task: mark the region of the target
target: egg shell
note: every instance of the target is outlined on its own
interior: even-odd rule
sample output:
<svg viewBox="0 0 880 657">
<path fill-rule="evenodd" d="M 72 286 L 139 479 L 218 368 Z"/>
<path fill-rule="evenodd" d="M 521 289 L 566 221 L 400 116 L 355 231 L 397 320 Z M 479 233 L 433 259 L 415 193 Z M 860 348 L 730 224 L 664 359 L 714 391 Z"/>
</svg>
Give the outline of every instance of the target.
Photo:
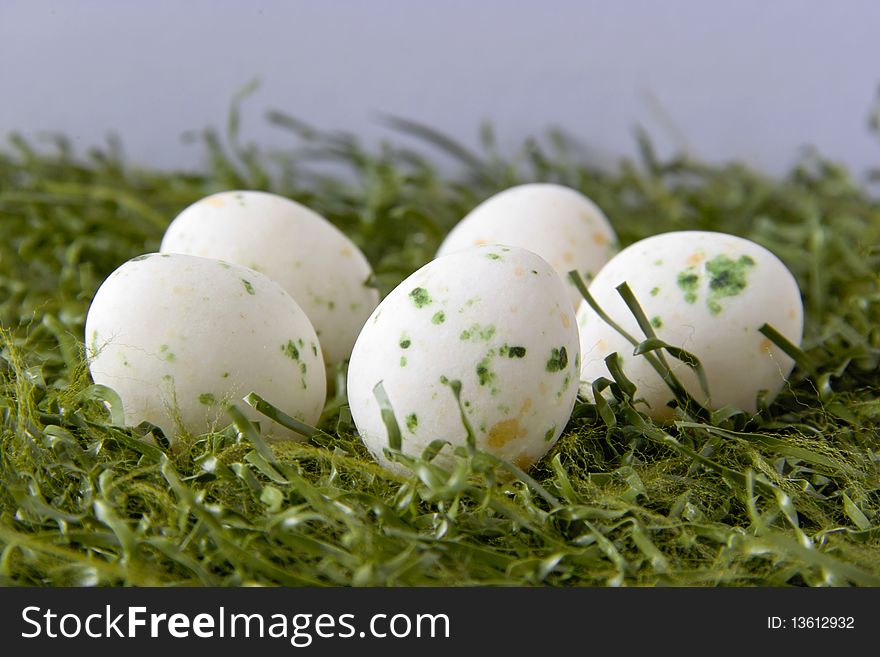
<svg viewBox="0 0 880 657">
<path fill-rule="evenodd" d="M 549 265 L 537 255 L 520 248 L 488 246 L 457 252 L 434 260 L 407 278 L 384 299 L 366 324 L 355 345 L 348 373 L 348 396 L 353 420 L 372 455 L 386 467 L 403 473 L 403 468 L 382 455 L 389 438 L 373 388 L 382 382 L 402 432 L 402 452 L 419 456 L 433 440 L 447 440 L 454 446 L 466 443 L 466 431 L 449 381 L 461 381 L 461 403 L 475 433 L 477 446 L 521 467 L 532 465 L 555 443 L 569 419 L 577 393 L 579 349 L 575 318 L 564 285 Z M 446 446 L 435 462 L 449 466 L 452 448 Z"/>
<path fill-rule="evenodd" d="M 288 414 L 312 425 L 319 418 L 326 396 L 325 370 L 316 334 L 304 312 L 280 286 L 258 272 L 230 263 L 184 255 L 148 254 L 125 262 L 102 283 L 89 308 L 85 329 L 90 372 L 95 382 L 113 388 L 122 399 L 126 424 L 134 425 L 146 420 L 160 426 L 169 438 L 174 438 L 178 425 L 192 434 L 201 434 L 230 422 L 220 405 L 225 401 L 236 403 L 248 418 L 259 422 L 269 437 L 301 439 L 299 435 L 255 412 L 240 399 L 252 390 Z"/>
<path fill-rule="evenodd" d="M 565 282 L 572 306 L 576 309 L 582 298 L 568 277 L 568 271 L 577 270 L 585 280 L 590 280 L 616 252 L 617 238 L 608 220 L 598 206 L 578 191 L 561 185 L 548 183 L 530 183 L 509 188 L 483 201 L 457 224 L 442 243 L 437 255 L 441 256 L 469 247 L 488 244 L 501 244 L 526 248 L 545 259 Z"/>
<path fill-rule="evenodd" d="M 330 365 L 347 360 L 360 329 L 380 299 L 377 290 L 365 285 L 373 272 L 365 256 L 349 238 L 319 214 L 296 202 L 276 194 L 254 191 L 226 191 L 209 196 L 185 208 L 170 224 L 162 240 L 160 251 L 214 258 L 243 265 L 266 275 L 281 285 L 302 307 L 318 334 L 326 363 Z"/>
<path fill-rule="evenodd" d="M 693 397 L 715 408 L 730 405 L 754 413 L 758 391 L 767 390 L 769 402 L 778 394 L 793 367 L 794 361 L 757 330 L 766 322 L 796 345 L 802 340 L 803 306 L 797 282 L 783 263 L 767 249 L 751 241 L 723 233 L 696 231 L 680 231 L 651 236 L 624 249 L 601 270 L 589 287 L 589 292 L 608 316 L 639 341 L 645 337 L 615 287 L 626 281 L 661 340 L 697 355 L 707 376 L 711 400 L 702 393 L 697 377 L 688 366 L 666 354 L 668 364 Z M 578 311 L 578 324 L 581 335 L 583 396 L 592 399 L 591 383 L 599 377 L 611 377 L 603 359 L 615 351 L 623 358 L 623 372 L 637 387 L 636 395 L 649 405 L 639 407 L 658 419 L 670 419 L 673 411 L 666 405 L 674 396 L 645 357 L 633 355 L 633 346 L 596 314 L 584 300 Z"/>
</svg>

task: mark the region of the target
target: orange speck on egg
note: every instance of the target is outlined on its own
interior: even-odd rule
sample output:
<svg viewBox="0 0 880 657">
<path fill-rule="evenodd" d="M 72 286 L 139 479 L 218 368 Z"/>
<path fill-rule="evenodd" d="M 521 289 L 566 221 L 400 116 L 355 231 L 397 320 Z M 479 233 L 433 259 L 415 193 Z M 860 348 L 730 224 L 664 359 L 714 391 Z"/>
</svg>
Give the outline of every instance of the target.
<svg viewBox="0 0 880 657">
<path fill-rule="evenodd" d="M 518 311 L 518 307 L 515 305 L 510 305 L 509 308 L 510 313 L 512 314 L 516 314 Z"/>
<path fill-rule="evenodd" d="M 607 343 L 603 340 L 600 339 L 597 344 L 597 348 L 601 351 L 603 351 L 603 352 L 607 350 Z"/>
<path fill-rule="evenodd" d="M 608 236 L 603 233 L 597 231 L 592 233 L 592 237 L 593 241 L 596 245 L 603 246 L 609 242 Z"/>
<path fill-rule="evenodd" d="M 538 388 L 540 394 L 543 396 L 547 394 L 547 386 L 545 382 L 541 381 Z"/>
<path fill-rule="evenodd" d="M 225 203 L 223 198 L 219 196 L 211 196 L 202 201 L 206 204 L 216 208 L 224 207 Z"/>
<path fill-rule="evenodd" d="M 665 424 L 670 424 L 675 418 L 675 414 L 673 409 L 667 406 L 663 406 L 661 407 L 656 407 L 651 410 L 651 415 L 655 421 Z"/>
<path fill-rule="evenodd" d="M 341 255 L 345 257 L 350 257 L 353 253 L 353 252 L 351 248 L 346 246 L 340 250 L 340 255 Z"/>
<path fill-rule="evenodd" d="M 797 315 L 796 309 L 793 308 L 789 310 L 788 314 L 788 318 L 792 320 L 796 319 Z"/>
<path fill-rule="evenodd" d="M 515 276 L 517 277 L 521 277 L 525 275 L 526 271 L 525 269 L 521 267 L 517 267 L 514 271 Z"/>
<path fill-rule="evenodd" d="M 487 240 L 483 239 L 477 239 L 472 243 L 476 246 L 480 246 L 488 244 Z"/>
<path fill-rule="evenodd" d="M 522 470 L 527 470 L 533 465 L 534 461 L 531 457 L 526 454 L 520 454 L 511 461 L 514 465 Z"/>
<path fill-rule="evenodd" d="M 533 402 L 531 398 L 527 398 L 523 402 L 519 411 L 520 416 L 524 415 L 532 408 Z"/>
<path fill-rule="evenodd" d="M 496 448 L 500 448 L 517 437 L 520 428 L 518 419 L 510 419 L 496 423 L 490 428 L 487 442 L 490 447 Z"/>
<path fill-rule="evenodd" d="M 768 339 L 763 339 L 760 344 L 760 350 L 764 352 L 769 354 L 772 347 L 772 342 Z"/>
<path fill-rule="evenodd" d="M 563 328 L 568 329 L 570 325 L 570 321 L 568 316 L 566 313 L 562 312 L 560 315 L 561 321 Z"/>
<path fill-rule="evenodd" d="M 566 263 L 570 263 L 574 261 L 574 256 L 571 252 L 567 251 L 562 254 L 563 259 Z"/>
<path fill-rule="evenodd" d="M 703 261 L 706 257 L 704 253 L 700 252 L 695 252 L 688 257 L 686 262 L 689 266 L 693 266 L 698 264 Z"/>
</svg>

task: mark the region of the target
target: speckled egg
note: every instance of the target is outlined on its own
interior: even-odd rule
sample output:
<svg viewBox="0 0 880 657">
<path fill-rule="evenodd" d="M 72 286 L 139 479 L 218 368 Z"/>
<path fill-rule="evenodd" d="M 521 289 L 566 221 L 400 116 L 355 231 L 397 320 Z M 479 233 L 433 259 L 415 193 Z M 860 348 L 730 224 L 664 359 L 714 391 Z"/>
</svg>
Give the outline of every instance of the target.
<svg viewBox="0 0 880 657">
<path fill-rule="evenodd" d="M 99 288 L 88 311 L 85 330 L 90 373 L 95 382 L 113 388 L 122 399 L 126 424 L 134 425 L 146 420 L 159 426 L 172 439 L 180 428 L 196 435 L 229 423 L 221 406 L 224 401 L 236 403 L 247 416 L 259 422 L 269 437 L 299 438 L 294 433 L 249 409 L 240 399 L 253 390 L 286 413 L 311 424 L 319 418 L 326 396 L 325 372 L 316 334 L 305 314 L 285 290 L 265 276 L 247 268 L 215 260 L 183 255 L 149 254 L 133 258 L 114 271 Z"/>
<path fill-rule="evenodd" d="M 569 271 L 576 270 L 587 280 L 591 279 L 616 251 L 616 236 L 608 220 L 598 206 L 578 191 L 558 184 L 532 183 L 509 188 L 482 202 L 454 227 L 440 247 L 438 257 L 475 245 L 500 244 L 525 248 L 539 255 L 552 265 L 566 285 L 572 306 L 576 309 L 582 298 L 567 276 Z"/>
<path fill-rule="evenodd" d="M 542 258 L 522 248 L 484 246 L 457 252 L 432 261 L 407 278 L 383 300 L 367 322 L 353 349 L 348 378 L 348 397 L 353 419 L 368 449 L 380 463 L 396 471 L 402 470 L 383 455 L 389 439 L 373 387 L 382 382 L 402 431 L 402 452 L 418 456 L 433 440 L 448 440 L 453 446 L 466 444 L 466 432 L 449 381 L 461 381 L 461 404 L 476 435 L 476 446 L 524 468 L 536 462 L 558 439 L 570 416 L 577 393 L 579 350 L 575 316 L 562 280 Z M 447 446 L 440 454 L 438 463 L 450 464 L 452 448 Z"/>
<path fill-rule="evenodd" d="M 768 402 L 778 394 L 793 367 L 793 361 L 757 330 L 766 322 L 795 344 L 801 343 L 803 323 L 803 307 L 797 282 L 783 263 L 766 248 L 743 238 L 716 232 L 686 231 L 661 234 L 639 241 L 620 252 L 599 273 L 588 288 L 600 307 L 618 324 L 637 339 L 645 339 L 634 318 L 615 288 L 627 281 L 659 339 L 688 351 L 699 357 L 708 379 L 710 398 L 702 394 L 697 377 L 685 364 L 667 355 L 668 363 L 696 400 L 715 408 L 728 405 L 755 413 L 758 391 L 766 391 Z M 592 399 L 591 383 L 599 377 L 610 377 L 603 359 L 615 351 L 623 358 L 623 371 L 637 386 L 636 397 L 643 400 L 639 407 L 658 419 L 670 419 L 672 394 L 645 357 L 633 355 L 633 347 L 583 302 L 578 311 L 582 356 L 582 394 Z"/>
<path fill-rule="evenodd" d="M 209 196 L 184 209 L 169 226 L 162 240 L 160 251 L 221 259 L 246 266 L 262 273 L 279 283 L 300 305 L 312 323 L 319 338 L 326 363 L 330 365 L 347 360 L 359 331 L 379 300 L 378 290 L 366 285 L 373 272 L 364 255 L 353 242 L 327 220 L 307 207 L 279 195 L 254 191 L 228 191 Z"/>
</svg>

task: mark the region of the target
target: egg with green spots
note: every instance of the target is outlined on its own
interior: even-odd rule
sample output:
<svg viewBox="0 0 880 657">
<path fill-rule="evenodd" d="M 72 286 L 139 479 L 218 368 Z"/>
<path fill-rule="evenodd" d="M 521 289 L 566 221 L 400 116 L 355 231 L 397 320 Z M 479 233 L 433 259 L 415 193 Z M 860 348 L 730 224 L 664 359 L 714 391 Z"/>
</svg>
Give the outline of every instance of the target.
<svg viewBox="0 0 880 657">
<path fill-rule="evenodd" d="M 373 272 L 364 255 L 350 239 L 324 218 L 307 207 L 279 195 L 255 191 L 228 191 L 208 196 L 184 209 L 167 228 L 160 251 L 221 259 L 257 270 L 279 283 L 301 306 L 316 330 L 327 366 L 347 360 L 359 331 L 379 300 L 378 291 L 367 284 Z M 246 290 L 251 280 L 245 274 L 241 279 Z"/>
<path fill-rule="evenodd" d="M 567 276 L 569 271 L 576 270 L 586 279 L 590 279 L 616 253 L 617 239 L 612 226 L 599 207 L 578 191 L 558 184 L 542 183 L 530 183 L 509 188 L 483 201 L 457 224 L 442 243 L 437 255 L 441 256 L 473 246 L 497 244 L 529 249 L 545 259 L 557 272 L 564 282 L 574 309 L 582 298 Z M 497 247 L 486 252 L 484 257 L 500 263 L 506 258 L 504 251 Z"/>
<path fill-rule="evenodd" d="M 288 414 L 312 425 L 318 420 L 326 397 L 326 377 L 315 331 L 305 313 L 283 288 L 262 274 L 237 265 L 194 256 L 147 254 L 124 263 L 103 282 L 89 307 L 85 329 L 88 363 L 93 380 L 116 391 L 121 399 L 126 425 L 136 425 L 145 420 L 159 426 L 172 441 L 181 430 L 194 435 L 225 426 L 230 420 L 223 408 L 225 403 L 235 403 L 251 420 L 258 421 L 268 437 L 299 438 L 296 434 L 252 410 L 241 398 L 254 391 Z"/>
<path fill-rule="evenodd" d="M 381 381 L 402 433 L 402 452 L 418 456 L 435 440 L 449 441 L 435 461 L 448 466 L 453 458 L 451 447 L 466 444 L 466 431 L 460 415 L 463 411 L 476 435 L 477 446 L 524 468 L 536 463 L 556 441 L 568 422 L 577 393 L 579 347 L 575 316 L 565 285 L 550 265 L 537 255 L 522 248 L 485 246 L 462 250 L 436 259 L 409 276 L 381 302 L 355 343 L 348 374 L 348 398 L 353 419 L 368 449 L 380 463 L 398 472 L 404 469 L 384 456 L 389 436 L 374 389 Z M 461 407 L 457 402 L 451 385 L 461 382 Z"/>
<path fill-rule="evenodd" d="M 766 322 L 797 346 L 801 342 L 803 326 L 803 304 L 797 283 L 783 262 L 766 248 L 743 238 L 717 232 L 683 231 L 657 235 L 632 244 L 608 262 L 588 287 L 601 309 L 636 340 L 647 339 L 616 288 L 626 281 L 658 339 L 698 356 L 707 377 L 709 396 L 705 396 L 696 374 L 685 364 L 666 353 L 667 363 L 693 397 L 714 409 L 729 405 L 753 414 L 760 391 L 771 402 L 783 387 L 795 362 L 759 331 Z M 669 420 L 674 414 L 668 405 L 674 396 L 646 357 L 633 355 L 633 346 L 603 319 L 584 301 L 577 312 L 582 357 L 581 388 L 583 395 L 592 400 L 592 382 L 601 377 L 611 378 L 604 359 L 615 351 L 623 357 L 623 372 L 636 386 L 637 406 L 659 420 Z"/>
</svg>

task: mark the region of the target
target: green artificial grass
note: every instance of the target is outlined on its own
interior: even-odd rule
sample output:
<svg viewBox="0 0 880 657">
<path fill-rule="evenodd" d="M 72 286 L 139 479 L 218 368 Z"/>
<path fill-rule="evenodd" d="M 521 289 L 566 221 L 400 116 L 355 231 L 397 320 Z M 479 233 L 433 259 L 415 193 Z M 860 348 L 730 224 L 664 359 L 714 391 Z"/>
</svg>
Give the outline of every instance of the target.
<svg viewBox="0 0 880 657">
<path fill-rule="evenodd" d="M 472 152 L 420 125 L 389 119 L 399 137 L 375 149 L 365 149 L 350 135 L 320 132 L 275 112 L 268 119 L 279 128 L 276 150 L 260 150 L 240 140 L 238 107 L 234 105 L 227 132 L 202 134 L 210 163 L 203 173 L 158 172 L 128 165 L 115 145 L 77 157 L 64 139 L 37 148 L 16 136 L 0 153 L 0 412 L 0 585 L 45 585 L 848 585 L 880 586 L 880 203 L 844 169 L 811 152 L 786 176 L 774 180 L 737 163 L 713 167 L 684 157 L 660 160 L 641 137 L 642 158 L 609 172 L 591 164 L 588 152 L 559 132 L 526 143 L 515 158 L 500 158 L 486 129 L 482 151 Z M 172 447 L 148 426 L 124 428 L 114 392 L 91 384 L 83 359 L 83 324 L 90 299 L 105 276 L 130 257 L 157 249 L 166 224 L 185 206 L 209 193 L 230 189 L 266 189 L 297 199 L 330 219 L 359 245 L 373 264 L 382 294 L 431 258 L 446 232 L 477 203 L 500 189 L 526 181 L 555 181 L 583 191 L 608 214 L 624 246 L 650 234 L 679 229 L 721 230 L 755 240 L 781 257 L 797 277 L 806 305 L 804 349 L 786 345 L 799 364 L 781 395 L 751 418 L 730 408 L 711 413 L 683 399 L 673 425 L 656 424 L 633 409 L 631 385 L 621 376 L 602 385 L 614 395 L 597 407 L 580 400 L 559 444 L 529 473 L 466 448 L 455 471 L 444 472 L 425 459 L 409 460 L 413 476 L 394 476 L 372 462 L 356 434 L 343 396 L 330 397 L 319 426 L 304 443 L 264 443 L 257 428 L 232 407 L 232 425 L 208 436 L 181 436 Z M 646 319 L 646 356 L 688 358 L 686 353 L 651 342 Z M 252 395 L 245 403 L 276 413 Z M 454 158 L 451 175 L 435 162 Z"/>
</svg>

